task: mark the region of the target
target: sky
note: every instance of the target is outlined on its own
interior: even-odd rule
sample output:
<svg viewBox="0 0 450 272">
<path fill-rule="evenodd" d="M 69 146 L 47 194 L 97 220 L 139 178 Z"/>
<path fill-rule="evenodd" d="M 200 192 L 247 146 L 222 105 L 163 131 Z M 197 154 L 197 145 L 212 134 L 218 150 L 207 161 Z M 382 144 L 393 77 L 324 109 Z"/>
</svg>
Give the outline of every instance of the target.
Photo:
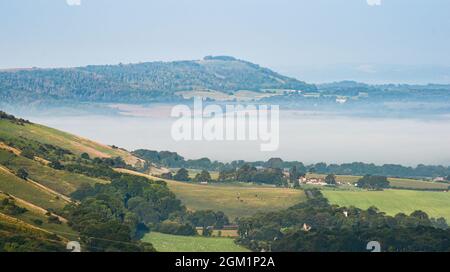
<svg viewBox="0 0 450 272">
<path fill-rule="evenodd" d="M 160 60 L 165 61 L 199 59 L 207 55 L 229 55 L 265 66 L 287 75 L 311 82 L 326 82 L 340 80 L 357 80 L 372 83 L 398 82 L 413 83 L 450 83 L 450 15 L 450 1 L 445 0 L 112 0 L 1 0 L 0 5 L 0 69 L 32 67 L 68 67 L 92 64 L 106 64 L 129 63 Z"/>
</svg>

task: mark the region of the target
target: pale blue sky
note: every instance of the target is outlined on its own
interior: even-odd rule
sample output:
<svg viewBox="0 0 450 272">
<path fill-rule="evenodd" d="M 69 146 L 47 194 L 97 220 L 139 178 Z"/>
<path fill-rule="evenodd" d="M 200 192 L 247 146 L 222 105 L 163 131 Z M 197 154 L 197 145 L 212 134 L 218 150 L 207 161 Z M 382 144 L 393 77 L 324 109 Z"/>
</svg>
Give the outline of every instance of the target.
<svg viewBox="0 0 450 272">
<path fill-rule="evenodd" d="M 450 0 L 381 0 L 381 5 L 369 6 L 366 0 L 130 0 L 81 0 L 80 6 L 69 6 L 65 0 L 0 0 L 0 68 L 27 67 L 35 66 L 46 67 L 78 66 L 89 64 L 110 64 L 162 60 L 199 59 L 206 55 L 230 55 L 251 61 L 301 79 L 314 82 L 348 79 L 354 79 L 372 82 L 398 81 L 417 82 L 450 82 Z"/>
</svg>

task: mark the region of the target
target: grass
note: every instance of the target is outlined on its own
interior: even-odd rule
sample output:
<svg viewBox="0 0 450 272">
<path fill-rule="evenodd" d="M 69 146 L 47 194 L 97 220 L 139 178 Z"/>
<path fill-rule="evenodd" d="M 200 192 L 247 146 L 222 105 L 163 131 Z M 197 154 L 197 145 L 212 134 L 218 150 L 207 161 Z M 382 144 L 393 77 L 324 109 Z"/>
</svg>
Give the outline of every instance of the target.
<svg viewBox="0 0 450 272">
<path fill-rule="evenodd" d="M 68 223 L 61 222 L 61 224 L 48 223 L 48 217 L 40 210 L 32 206 L 24 204 L 19 201 L 16 201 L 15 204 L 20 207 L 28 209 L 25 213 L 17 215 L 11 216 L 36 227 L 41 228 L 48 231 L 67 238 L 68 239 L 76 239 L 79 235 L 66 224 Z M 7 197 L 6 195 L 0 193 L 0 201 Z M 41 224 L 37 224 L 36 221 L 39 220 L 43 223 Z"/>
<path fill-rule="evenodd" d="M 450 184 L 446 183 L 431 182 L 412 179 L 400 178 L 389 178 L 390 185 L 393 187 L 403 188 L 410 189 L 429 189 L 446 190 L 449 188 Z"/>
<path fill-rule="evenodd" d="M 24 126 L 18 125 L 6 120 L 0 120 L 0 137 L 5 138 L 13 138 L 22 137 L 40 142 L 46 144 L 55 145 L 68 150 L 79 155 L 85 152 L 87 153 L 92 157 L 115 157 L 120 156 L 127 162 L 134 165 L 138 160 L 138 159 L 126 151 L 120 149 L 116 149 L 109 146 L 105 145 L 80 137 L 38 124 L 25 124 Z"/>
<path fill-rule="evenodd" d="M 162 252 L 248 252 L 249 250 L 236 244 L 232 238 L 217 238 L 213 237 L 191 236 L 181 236 L 165 234 L 154 232 L 145 235 L 142 241 L 152 243 L 156 250 Z"/>
<path fill-rule="evenodd" d="M 341 206 L 353 206 L 364 209 L 374 206 L 389 215 L 394 215 L 401 212 L 404 213 L 409 214 L 416 210 L 421 210 L 425 212 L 431 217 L 445 217 L 449 223 L 450 221 L 450 193 L 442 192 L 410 191 L 412 190 L 391 190 L 377 191 L 338 191 L 324 190 L 323 193 L 329 200 L 333 204 L 337 204 Z"/>
<path fill-rule="evenodd" d="M 158 179 L 166 181 L 171 191 L 174 192 L 187 208 L 193 210 L 206 210 L 223 211 L 232 221 L 237 217 L 251 216 L 259 212 L 275 211 L 285 209 L 305 200 L 306 196 L 302 190 L 254 185 L 239 183 L 224 184 L 212 183 L 206 185 L 168 180 L 157 178 L 147 175 L 127 170 L 120 169 L 120 171 L 148 177 L 152 179 Z"/>
<path fill-rule="evenodd" d="M 24 168 L 29 174 L 29 178 L 49 188 L 62 194 L 68 195 L 76 190 L 82 183 L 88 183 L 92 185 L 96 183 L 105 183 L 106 181 L 99 179 L 88 177 L 84 175 L 54 169 L 40 163 L 39 162 L 22 157 L 12 157 L 4 160 L 8 162 L 8 168 L 16 171 L 21 168 Z M 0 150 L 0 165 L 3 161 L 2 158 L 6 158 L 7 154 L 2 154 L 8 151 Z"/>
<path fill-rule="evenodd" d="M 63 199 L 57 199 L 54 195 L 41 189 L 34 185 L 26 181 L 21 179 L 10 173 L 1 168 L 0 169 L 0 191 L 5 192 L 20 198 L 35 205 L 39 206 L 45 209 L 60 209 L 64 207 L 66 203 Z"/>
</svg>

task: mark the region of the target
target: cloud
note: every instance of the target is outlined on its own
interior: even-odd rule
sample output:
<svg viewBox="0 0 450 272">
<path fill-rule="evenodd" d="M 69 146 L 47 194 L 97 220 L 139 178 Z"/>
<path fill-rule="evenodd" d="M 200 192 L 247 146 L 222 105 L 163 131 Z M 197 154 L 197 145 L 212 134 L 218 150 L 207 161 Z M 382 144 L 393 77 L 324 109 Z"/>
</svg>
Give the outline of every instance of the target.
<svg viewBox="0 0 450 272">
<path fill-rule="evenodd" d="M 81 4 L 81 0 L 66 0 L 67 5 L 72 6 L 80 6 Z"/>
<path fill-rule="evenodd" d="M 380 6 L 382 4 L 382 0 L 366 0 L 368 5 L 371 6 Z"/>
</svg>

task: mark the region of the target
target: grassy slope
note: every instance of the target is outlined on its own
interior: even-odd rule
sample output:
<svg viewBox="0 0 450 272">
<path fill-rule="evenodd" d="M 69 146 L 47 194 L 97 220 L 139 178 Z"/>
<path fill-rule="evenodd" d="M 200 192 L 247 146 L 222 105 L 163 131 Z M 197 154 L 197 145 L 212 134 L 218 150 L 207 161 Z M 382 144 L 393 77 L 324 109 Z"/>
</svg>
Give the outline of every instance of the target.
<svg viewBox="0 0 450 272">
<path fill-rule="evenodd" d="M 250 186 L 242 184 L 223 184 L 225 185 L 216 184 L 202 185 L 198 184 L 181 182 L 170 180 L 165 180 L 169 187 L 188 208 L 194 210 L 204 210 L 209 209 L 217 211 L 223 211 L 232 220 L 237 217 L 249 216 L 259 212 L 273 211 L 287 208 L 307 199 L 303 192 L 304 191 L 284 188 L 267 187 L 254 185 Z M 134 174 L 146 176 L 153 179 L 160 179 L 154 177 L 134 172 Z M 132 173 L 132 171 L 120 170 Z"/>
<path fill-rule="evenodd" d="M 180 236 L 151 232 L 144 237 L 143 241 L 152 243 L 157 251 L 164 252 L 246 252 L 250 251 L 245 248 L 235 244 L 233 238 L 226 238 L 194 236 Z"/>
<path fill-rule="evenodd" d="M 85 152 L 89 154 L 92 157 L 114 157 L 121 156 L 128 164 L 135 164 L 138 159 L 126 151 L 119 149 L 115 149 L 111 147 L 80 137 L 64 132 L 44 126 L 36 124 L 27 124 L 23 126 L 18 125 L 5 120 L 0 120 L 0 137 L 11 138 L 22 137 L 38 141 L 42 143 L 55 145 L 65 149 L 69 150 L 78 155 Z"/>
<path fill-rule="evenodd" d="M 33 204 L 41 207 L 45 209 L 58 209 L 63 208 L 67 203 L 61 199 L 57 199 L 54 195 L 41 189 L 34 185 L 24 180 L 20 179 L 14 175 L 6 171 L 2 168 L 0 168 L 0 191 L 16 196 L 29 202 Z"/>
<path fill-rule="evenodd" d="M 79 235 L 68 226 L 66 222 L 61 222 L 61 224 L 48 223 L 48 218 L 42 210 L 38 207 L 16 200 L 15 204 L 20 207 L 28 209 L 24 214 L 17 215 L 12 216 L 24 222 L 34 226 L 48 231 L 69 239 L 76 239 Z M 0 193 L 0 201 L 8 196 Z M 37 224 L 35 220 L 39 220 L 44 223 L 41 225 Z"/>
<path fill-rule="evenodd" d="M 371 206 L 375 206 L 380 210 L 390 215 L 394 215 L 401 212 L 408 214 L 416 210 L 421 210 L 426 212 L 432 217 L 445 217 L 450 223 L 450 193 L 442 192 L 429 192 L 405 190 L 364 191 L 338 191 L 324 190 L 323 193 L 329 199 L 331 203 L 343 206 L 352 206 L 365 209 Z"/>
<path fill-rule="evenodd" d="M 4 159 L 9 156 L 8 164 L 8 168 L 14 171 L 24 167 L 29 174 L 29 178 L 53 190 L 65 195 L 68 195 L 77 189 L 81 183 L 86 183 L 92 184 L 99 183 L 105 183 L 106 181 L 99 179 L 88 177 L 84 175 L 67 172 L 53 169 L 40 163 L 39 162 L 22 157 L 13 157 L 4 150 L 0 150 L 0 165 Z"/>
</svg>

